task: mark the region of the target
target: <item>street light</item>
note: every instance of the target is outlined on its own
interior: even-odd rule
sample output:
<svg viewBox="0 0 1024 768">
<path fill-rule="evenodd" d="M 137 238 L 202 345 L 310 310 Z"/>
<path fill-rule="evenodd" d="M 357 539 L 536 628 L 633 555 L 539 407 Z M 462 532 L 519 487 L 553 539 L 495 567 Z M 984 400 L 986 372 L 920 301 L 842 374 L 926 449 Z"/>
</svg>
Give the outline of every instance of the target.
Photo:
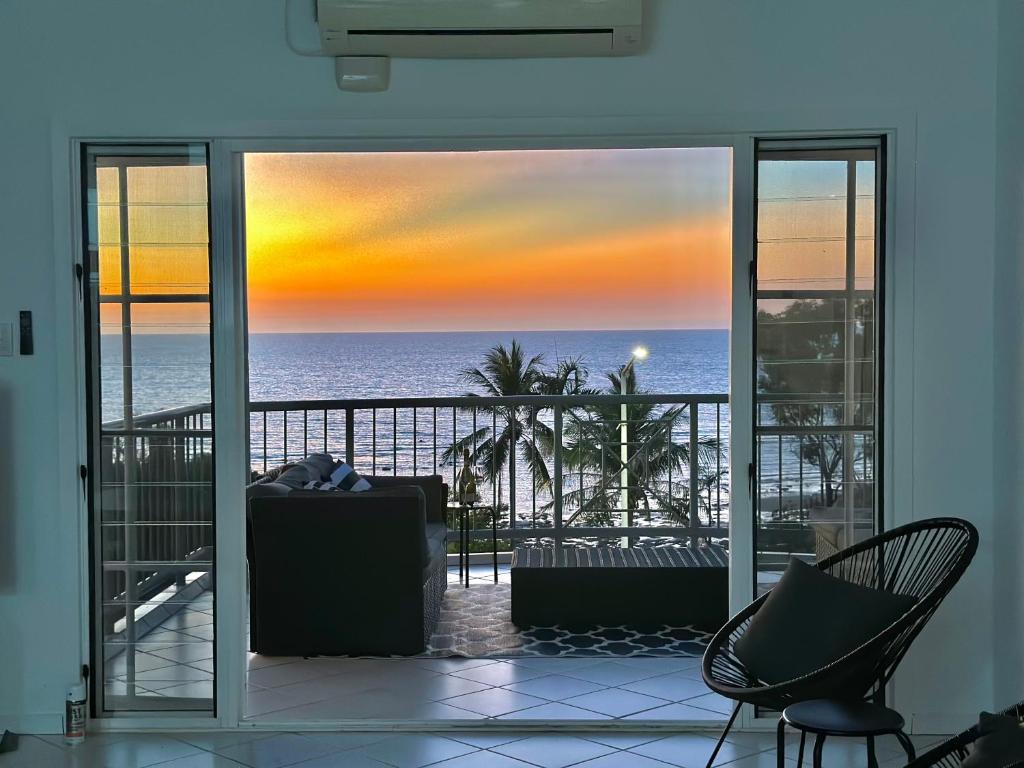
<svg viewBox="0 0 1024 768">
<path fill-rule="evenodd" d="M 619 503 L 620 517 L 620 527 L 629 528 L 628 490 L 629 484 L 628 459 L 628 408 L 624 399 L 620 405 L 620 464 L 621 462 Z M 645 360 L 650 354 L 646 347 L 639 345 L 633 348 L 630 359 L 620 372 L 620 395 L 627 396 L 627 387 L 626 382 L 628 372 L 635 367 L 635 362 Z M 623 536 L 621 540 L 621 546 L 629 547 L 629 536 Z"/>
</svg>

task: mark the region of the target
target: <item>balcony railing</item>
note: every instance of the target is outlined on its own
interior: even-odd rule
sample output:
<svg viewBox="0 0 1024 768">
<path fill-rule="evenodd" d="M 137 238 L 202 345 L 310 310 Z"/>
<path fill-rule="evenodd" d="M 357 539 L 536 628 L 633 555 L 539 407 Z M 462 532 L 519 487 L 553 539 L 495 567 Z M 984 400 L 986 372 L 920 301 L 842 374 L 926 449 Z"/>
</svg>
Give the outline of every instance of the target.
<svg viewBox="0 0 1024 768">
<path fill-rule="evenodd" d="M 637 537 L 725 538 L 729 516 L 728 454 L 728 397 L 723 394 L 548 395 L 272 401 L 250 403 L 250 458 L 256 473 L 322 450 L 344 459 L 364 475 L 443 475 L 454 489 L 462 466 L 462 448 L 469 449 L 484 504 L 499 511 L 501 538 L 514 540 L 539 537 L 562 539 Z M 515 461 L 508 461 L 509 444 L 516 444 Z M 476 530 L 470 537 L 484 537 L 486 531 Z"/>
</svg>

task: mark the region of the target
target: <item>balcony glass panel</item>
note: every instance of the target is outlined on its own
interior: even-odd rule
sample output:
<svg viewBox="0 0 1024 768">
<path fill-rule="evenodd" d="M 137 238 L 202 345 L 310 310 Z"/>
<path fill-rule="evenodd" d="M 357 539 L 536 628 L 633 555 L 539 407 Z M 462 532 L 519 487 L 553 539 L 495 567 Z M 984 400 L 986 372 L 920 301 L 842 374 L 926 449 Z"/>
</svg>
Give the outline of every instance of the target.
<svg viewBox="0 0 1024 768">
<path fill-rule="evenodd" d="M 91 407 L 94 447 L 90 457 L 92 493 L 96 685 L 93 694 L 101 714 L 126 710 L 213 711 L 213 550 L 214 546 L 212 396 L 208 223 L 205 147 L 141 148 L 138 154 L 104 154 L 104 149 L 88 149 L 86 175 L 93 185 L 87 196 L 89 273 L 90 315 L 95 329 L 89 351 L 95 385 Z M 173 302 L 157 294 L 191 294 Z M 130 275 L 130 291 L 122 282 Z"/>
<path fill-rule="evenodd" d="M 792 555 L 813 561 L 872 534 L 875 524 L 874 476 L 876 350 L 875 295 L 877 200 L 873 150 L 817 150 L 809 151 L 761 151 L 758 162 L 758 226 L 755 343 L 756 367 L 755 428 L 755 546 L 758 589 L 770 588 Z"/>
</svg>

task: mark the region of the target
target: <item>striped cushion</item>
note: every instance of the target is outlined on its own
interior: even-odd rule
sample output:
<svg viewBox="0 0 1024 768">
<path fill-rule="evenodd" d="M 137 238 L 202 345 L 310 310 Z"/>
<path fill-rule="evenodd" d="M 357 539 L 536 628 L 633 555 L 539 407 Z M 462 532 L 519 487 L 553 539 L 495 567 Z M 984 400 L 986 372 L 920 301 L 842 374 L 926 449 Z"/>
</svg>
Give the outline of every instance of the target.
<svg viewBox="0 0 1024 768">
<path fill-rule="evenodd" d="M 330 477 L 330 482 L 338 487 L 341 491 L 360 492 L 371 490 L 372 486 L 367 480 L 363 478 L 350 466 L 343 462 L 338 462 Z"/>
<path fill-rule="evenodd" d="M 698 547 L 638 547 L 634 548 L 565 546 L 558 549 L 551 547 L 516 547 L 512 564 L 512 568 L 585 568 L 592 567 L 615 568 L 712 567 L 728 567 L 728 554 L 722 547 L 715 545 L 705 545 Z"/>
<path fill-rule="evenodd" d="M 316 490 L 330 492 L 336 492 L 340 490 L 337 486 L 327 481 L 310 481 L 303 486 L 303 489 L 308 490 Z"/>
</svg>

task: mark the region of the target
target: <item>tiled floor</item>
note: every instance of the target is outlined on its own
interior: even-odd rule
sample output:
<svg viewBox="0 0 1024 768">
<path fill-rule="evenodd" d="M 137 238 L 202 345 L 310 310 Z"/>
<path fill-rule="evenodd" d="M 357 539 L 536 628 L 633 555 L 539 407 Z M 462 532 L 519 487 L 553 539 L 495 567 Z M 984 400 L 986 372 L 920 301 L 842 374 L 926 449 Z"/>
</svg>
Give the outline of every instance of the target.
<svg viewBox="0 0 1024 768">
<path fill-rule="evenodd" d="M 699 658 L 629 658 L 617 659 L 520 657 L 506 660 L 449 658 L 443 659 L 298 659 L 251 656 L 250 662 L 247 716 L 269 724 L 363 719 L 378 720 L 525 720 L 543 722 L 562 720 L 605 722 L 612 720 L 717 723 L 725 720 L 731 709 L 729 702 L 707 690 L 700 678 Z"/>
<path fill-rule="evenodd" d="M 83 745 L 65 747 L 59 737 L 21 737 L 19 750 L 0 756 L 0 768 L 283 768 L 290 766 L 308 768 L 538 768 L 703 768 L 714 746 L 715 733 L 613 732 L 540 733 L 475 730 L 450 733 L 338 732 L 300 733 L 241 731 L 159 735 L 145 734 L 91 734 Z M 775 768 L 774 734 L 737 733 L 725 743 L 716 764 L 737 768 Z M 836 739 L 826 743 L 824 761 L 830 768 L 862 768 L 866 764 L 863 743 Z M 877 750 L 881 768 L 899 768 L 907 763 L 894 738 L 880 739 Z M 913 737 L 919 750 L 942 739 L 937 737 Z M 795 758 L 795 743 L 789 745 L 786 758 Z M 795 759 L 786 759 L 795 768 Z"/>
<path fill-rule="evenodd" d="M 699 658 L 552 658 L 528 656 L 510 658 L 310 659 L 249 655 L 247 714 L 253 721 L 286 725 L 293 723 L 348 720 L 420 721 L 433 720 L 548 722 L 555 720 L 604 724 L 612 721 L 649 722 L 677 721 L 712 724 L 723 722 L 731 711 L 730 703 L 708 690 L 701 679 Z M 474 565 L 471 570 L 471 584 L 494 583 L 492 566 Z M 456 568 L 449 569 L 450 589 L 459 589 Z M 508 580 L 508 564 L 500 566 L 499 580 Z"/>
<path fill-rule="evenodd" d="M 246 713 L 252 720 L 289 727 L 302 723 L 351 720 L 396 721 L 467 720 L 608 722 L 614 720 L 663 722 L 668 720 L 710 724 L 723 721 L 731 710 L 729 703 L 709 691 L 701 681 L 698 658 L 566 658 L 520 657 L 507 659 L 427 658 L 401 659 L 307 659 L 250 655 Z M 207 593 L 170 617 L 146 636 L 135 656 L 136 696 L 210 699 L 213 690 L 212 595 Z M 126 694 L 128 682 L 124 660 L 118 657 L 108 664 L 107 694 Z M 473 565 L 470 585 L 493 583 L 493 571 L 489 565 Z M 450 589 L 459 589 L 457 568 L 450 568 Z M 508 564 L 501 565 L 499 579 L 509 580 Z"/>
</svg>

